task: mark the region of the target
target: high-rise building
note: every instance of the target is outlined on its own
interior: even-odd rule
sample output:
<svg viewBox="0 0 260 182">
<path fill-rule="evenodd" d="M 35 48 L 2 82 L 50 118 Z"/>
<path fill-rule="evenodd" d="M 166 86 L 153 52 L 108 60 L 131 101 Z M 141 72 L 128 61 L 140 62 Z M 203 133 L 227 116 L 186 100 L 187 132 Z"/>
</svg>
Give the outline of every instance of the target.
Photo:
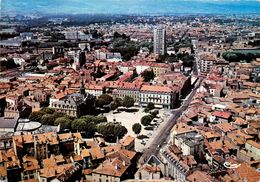
<svg viewBox="0 0 260 182">
<path fill-rule="evenodd" d="M 166 30 L 163 28 L 156 28 L 154 31 L 154 53 L 157 54 L 164 55 L 166 52 Z"/>
</svg>

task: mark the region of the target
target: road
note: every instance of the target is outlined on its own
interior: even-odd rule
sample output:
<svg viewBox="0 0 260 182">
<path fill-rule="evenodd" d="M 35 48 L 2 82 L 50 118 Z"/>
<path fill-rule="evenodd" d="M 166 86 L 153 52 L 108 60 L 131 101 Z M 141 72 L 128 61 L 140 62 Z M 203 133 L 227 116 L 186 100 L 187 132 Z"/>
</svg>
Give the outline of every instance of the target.
<svg viewBox="0 0 260 182">
<path fill-rule="evenodd" d="M 196 91 L 199 87 L 201 85 L 202 79 L 200 77 L 197 83 L 192 91 L 183 102 L 183 104 L 177 109 L 171 112 L 173 113 L 172 117 L 167 121 L 166 122 L 163 128 L 161 129 L 153 140 L 148 148 L 144 149 L 143 154 L 139 160 L 138 163 L 140 165 L 145 163 L 151 155 L 157 155 L 163 143 L 165 143 L 170 134 L 170 132 L 174 125 L 176 124 L 177 120 L 181 115 L 188 107 L 190 104 L 192 100 L 192 99 L 196 93 Z"/>
</svg>

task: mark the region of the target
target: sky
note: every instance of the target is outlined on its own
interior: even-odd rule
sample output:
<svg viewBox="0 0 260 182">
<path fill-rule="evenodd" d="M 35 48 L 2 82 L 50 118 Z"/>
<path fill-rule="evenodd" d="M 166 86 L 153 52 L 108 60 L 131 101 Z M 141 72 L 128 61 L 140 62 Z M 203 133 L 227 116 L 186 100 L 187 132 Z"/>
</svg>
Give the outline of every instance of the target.
<svg viewBox="0 0 260 182">
<path fill-rule="evenodd" d="M 198 14 L 196 13 L 205 14 L 237 14 L 260 13 L 260 0 L 0 0 L 1 8 L 0 10 L 2 14 L 33 14 L 31 13 L 63 14 L 132 14 Z"/>
</svg>

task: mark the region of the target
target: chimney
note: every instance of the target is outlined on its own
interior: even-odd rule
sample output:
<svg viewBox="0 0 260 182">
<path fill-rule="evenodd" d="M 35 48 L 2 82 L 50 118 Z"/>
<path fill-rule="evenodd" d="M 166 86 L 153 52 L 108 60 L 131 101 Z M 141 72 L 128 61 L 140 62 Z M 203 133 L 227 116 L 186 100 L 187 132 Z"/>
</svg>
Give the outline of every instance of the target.
<svg viewBox="0 0 260 182">
<path fill-rule="evenodd" d="M 17 156 L 17 150 L 16 145 L 16 141 L 13 137 L 13 146 L 15 155 Z"/>
<path fill-rule="evenodd" d="M 36 135 L 33 135 L 34 149 L 34 156 L 37 160 L 37 150 L 36 145 L 37 147 L 36 139 Z"/>
<path fill-rule="evenodd" d="M 0 150 L 0 160 L 1 162 L 3 158 L 2 157 L 2 152 Z"/>
<path fill-rule="evenodd" d="M 118 164 L 115 164 L 115 169 L 118 170 L 119 168 Z"/>
</svg>

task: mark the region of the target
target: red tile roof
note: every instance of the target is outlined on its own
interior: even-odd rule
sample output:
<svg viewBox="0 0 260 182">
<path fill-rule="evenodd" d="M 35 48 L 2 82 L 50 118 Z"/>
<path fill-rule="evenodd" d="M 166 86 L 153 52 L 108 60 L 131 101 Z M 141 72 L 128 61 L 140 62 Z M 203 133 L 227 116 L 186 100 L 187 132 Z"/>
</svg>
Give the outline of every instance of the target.
<svg viewBox="0 0 260 182">
<path fill-rule="evenodd" d="M 225 111 L 214 111 L 212 114 L 212 116 L 215 116 L 220 118 L 229 119 L 232 115 L 232 113 Z"/>
<path fill-rule="evenodd" d="M 150 85 L 144 85 L 141 87 L 141 91 L 155 92 L 159 93 L 157 92 L 162 93 L 172 93 L 176 91 L 176 90 L 177 89 L 166 86 Z"/>
</svg>

